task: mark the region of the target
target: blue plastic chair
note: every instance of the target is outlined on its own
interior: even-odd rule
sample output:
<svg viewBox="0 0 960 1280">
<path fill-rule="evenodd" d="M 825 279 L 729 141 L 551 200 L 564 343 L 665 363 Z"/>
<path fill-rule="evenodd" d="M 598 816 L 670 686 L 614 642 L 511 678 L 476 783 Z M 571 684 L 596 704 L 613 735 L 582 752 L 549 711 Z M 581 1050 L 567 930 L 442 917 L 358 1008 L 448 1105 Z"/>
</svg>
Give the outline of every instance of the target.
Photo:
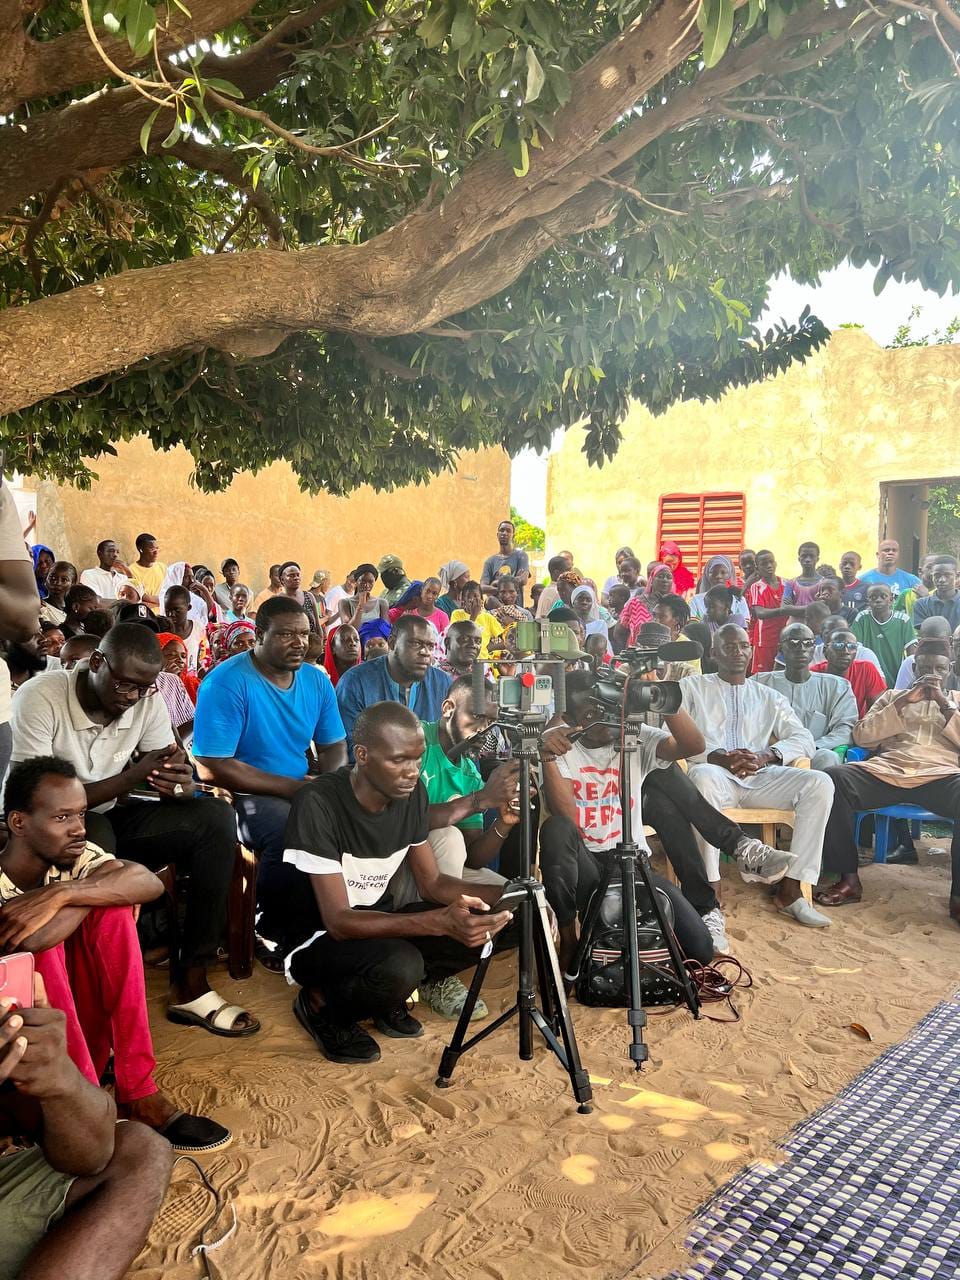
<svg viewBox="0 0 960 1280">
<path fill-rule="evenodd" d="M 904 804 L 899 804 L 871 810 L 858 811 L 855 816 L 855 840 L 859 846 L 859 835 L 861 823 L 871 813 L 875 818 L 874 861 L 879 864 L 886 862 L 890 839 L 890 819 L 905 819 L 909 821 L 912 836 L 917 839 L 921 833 L 921 824 L 925 821 L 945 821 L 952 826 L 954 821 L 952 816 L 936 814 L 919 806 Z"/>
<path fill-rule="evenodd" d="M 900 804 L 871 810 L 857 811 L 855 815 L 855 841 L 859 847 L 860 825 L 869 814 L 875 817 L 874 863 L 885 863 L 890 843 L 890 819 L 905 819 L 909 821 L 911 834 L 914 839 L 920 838 L 922 821 L 944 821 L 953 826 L 954 820 L 952 816 L 934 814 L 916 805 Z M 845 763 L 853 763 L 868 759 L 871 751 L 852 745 L 846 749 Z"/>
</svg>

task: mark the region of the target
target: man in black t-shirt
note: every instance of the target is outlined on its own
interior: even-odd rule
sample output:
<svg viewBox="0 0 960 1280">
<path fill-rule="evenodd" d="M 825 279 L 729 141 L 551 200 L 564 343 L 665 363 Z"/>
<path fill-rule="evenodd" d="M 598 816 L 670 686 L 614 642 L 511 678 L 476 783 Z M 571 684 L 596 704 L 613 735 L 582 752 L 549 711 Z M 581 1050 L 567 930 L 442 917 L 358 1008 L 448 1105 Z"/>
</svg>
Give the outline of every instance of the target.
<svg viewBox="0 0 960 1280">
<path fill-rule="evenodd" d="M 471 884 L 440 873 L 429 843 L 428 799 L 419 771 L 425 743 L 417 716 L 398 703 L 384 702 L 364 708 L 354 725 L 355 765 L 319 777 L 295 794 L 287 829 L 284 860 L 302 872 L 303 892 L 290 899 L 289 936 L 299 939 L 286 958 L 287 976 L 302 987 L 294 1003 L 294 1014 L 330 1061 L 365 1064 L 380 1059 L 378 1043 L 357 1025 L 359 1019 L 372 1018 L 377 1029 L 391 1038 L 419 1037 L 423 1027 L 406 1011 L 406 1000 L 426 977 L 431 982 L 475 966 L 485 943 L 491 938 L 499 951 L 516 945 L 511 913 L 484 914 L 500 895 L 500 886 Z M 390 879 L 403 864 L 412 872 L 422 900 L 395 911 L 389 892 Z"/>
</svg>

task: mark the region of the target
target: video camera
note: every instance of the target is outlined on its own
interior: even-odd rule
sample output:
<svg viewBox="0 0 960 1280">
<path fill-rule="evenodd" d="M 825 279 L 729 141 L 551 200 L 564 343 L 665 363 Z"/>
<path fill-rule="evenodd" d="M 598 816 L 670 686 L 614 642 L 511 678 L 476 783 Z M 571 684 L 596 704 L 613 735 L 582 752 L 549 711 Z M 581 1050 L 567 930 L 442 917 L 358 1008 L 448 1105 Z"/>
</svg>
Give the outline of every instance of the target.
<svg viewBox="0 0 960 1280">
<path fill-rule="evenodd" d="M 655 671 L 662 663 L 697 660 L 703 656 L 702 646 L 694 641 L 677 641 L 650 648 L 630 647 L 620 652 L 614 659 L 618 666 L 603 667 L 597 675 L 590 697 L 595 706 L 607 717 L 614 718 L 618 724 L 624 716 L 639 716 L 649 711 L 663 715 L 673 714 L 682 707 L 682 693 L 680 684 L 672 681 L 648 681 L 641 678 L 644 674 Z"/>
</svg>

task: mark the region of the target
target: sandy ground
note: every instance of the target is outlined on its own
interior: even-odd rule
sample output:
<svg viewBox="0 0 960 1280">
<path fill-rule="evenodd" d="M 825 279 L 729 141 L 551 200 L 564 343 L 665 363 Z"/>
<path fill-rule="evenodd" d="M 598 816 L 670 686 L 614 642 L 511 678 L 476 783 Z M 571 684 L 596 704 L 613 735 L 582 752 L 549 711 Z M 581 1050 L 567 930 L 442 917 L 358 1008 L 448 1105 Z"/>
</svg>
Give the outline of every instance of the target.
<svg viewBox="0 0 960 1280">
<path fill-rule="evenodd" d="M 639 1076 L 630 1068 L 623 1011 L 572 1007 L 583 1059 L 595 1082 L 595 1110 L 578 1116 L 564 1074 L 552 1056 L 539 1049 L 532 1064 L 517 1060 L 514 1023 L 463 1058 L 449 1090 L 434 1088 L 435 1067 L 451 1026 L 428 1012 L 422 1040 L 382 1041 L 383 1058 L 371 1068 L 342 1067 L 322 1059 L 291 1014 L 292 988 L 258 966 L 253 980 L 238 987 L 223 974 L 217 987 L 259 1014 L 265 1029 L 252 1039 L 231 1041 L 165 1023 L 162 975 L 149 976 L 161 1085 L 184 1107 L 202 1107 L 233 1129 L 233 1145 L 205 1158 L 205 1168 L 236 1206 L 239 1230 L 210 1260 L 212 1274 L 233 1280 L 384 1279 L 400 1275 L 454 1280 L 646 1276 L 680 1262 L 685 1218 L 741 1165 L 774 1156 L 774 1144 L 798 1119 L 822 1104 L 956 985 L 960 935 L 946 914 L 949 858 L 922 853 L 920 868 L 876 867 L 865 870 L 866 902 L 834 911 L 830 930 L 805 930 L 776 915 L 756 886 L 742 886 L 725 867 L 728 925 L 734 951 L 754 975 L 754 988 L 738 996 L 740 1024 L 695 1023 L 685 1011 L 649 1018 L 650 1061 Z M 131 1274 L 142 1280 L 182 1280 L 202 1274 L 190 1253 L 209 1203 L 192 1172 L 178 1173 L 145 1250 Z M 515 969 L 508 958 L 493 965 L 485 997 L 495 1012 L 512 1002 Z M 872 1042 L 849 1029 L 862 1023 Z"/>
</svg>

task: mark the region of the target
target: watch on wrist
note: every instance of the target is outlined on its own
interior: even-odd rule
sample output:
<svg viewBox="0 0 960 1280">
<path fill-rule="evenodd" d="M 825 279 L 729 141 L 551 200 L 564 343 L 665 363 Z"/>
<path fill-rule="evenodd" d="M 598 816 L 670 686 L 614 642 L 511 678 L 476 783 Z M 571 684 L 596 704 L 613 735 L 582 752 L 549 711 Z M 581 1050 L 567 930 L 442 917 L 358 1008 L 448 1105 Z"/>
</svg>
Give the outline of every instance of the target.
<svg viewBox="0 0 960 1280">
<path fill-rule="evenodd" d="M 783 757 L 781 751 L 775 746 L 769 748 L 769 754 L 773 756 L 774 760 L 777 765 L 783 765 Z"/>
</svg>

